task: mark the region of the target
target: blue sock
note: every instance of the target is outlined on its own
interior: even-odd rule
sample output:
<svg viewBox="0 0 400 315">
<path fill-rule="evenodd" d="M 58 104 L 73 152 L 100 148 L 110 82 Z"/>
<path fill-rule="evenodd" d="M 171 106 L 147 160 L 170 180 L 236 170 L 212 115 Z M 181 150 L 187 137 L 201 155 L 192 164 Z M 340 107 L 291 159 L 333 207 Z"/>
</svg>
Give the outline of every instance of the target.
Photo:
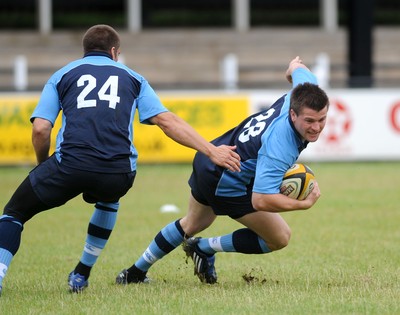
<svg viewBox="0 0 400 315">
<path fill-rule="evenodd" d="M 157 261 L 162 258 L 182 243 L 184 239 L 184 232 L 178 220 L 171 223 L 166 226 L 159 232 L 139 259 L 135 262 L 134 266 L 143 271 L 147 272 L 150 267 Z"/>
<path fill-rule="evenodd" d="M 18 250 L 20 245 L 21 239 L 21 234 L 23 229 L 23 225 L 18 221 L 12 217 L 3 214 L 0 218 L 0 286 L 2 286 L 2 282 L 5 276 L 12 259 Z"/>
<path fill-rule="evenodd" d="M 83 252 L 79 263 L 91 268 L 94 265 L 105 246 L 115 225 L 117 217 L 117 213 L 119 206 L 119 202 L 111 203 L 98 202 L 95 206 L 95 210 L 91 218 L 88 228 L 88 232 Z M 86 271 L 78 270 L 78 266 L 75 271 L 88 277 L 88 273 L 91 269 L 86 269 Z"/>
<path fill-rule="evenodd" d="M 5 276 L 7 272 L 9 266 L 13 257 L 13 256 L 10 251 L 3 249 L 5 248 L 0 248 L 0 287 L 2 287 L 2 283 Z"/>
<path fill-rule="evenodd" d="M 247 254 L 258 254 L 267 253 L 271 252 L 264 240 L 251 230 L 247 228 L 243 228 L 233 232 L 233 233 L 222 236 L 210 238 L 201 238 L 198 244 L 200 250 L 206 254 L 211 255 L 217 252 L 235 252 Z"/>
<path fill-rule="evenodd" d="M 227 234 L 227 235 L 210 238 L 201 238 L 199 241 L 198 246 L 201 251 L 208 255 L 211 255 L 216 253 L 217 252 L 234 252 L 236 251 L 233 245 L 232 238 L 232 234 Z"/>
</svg>

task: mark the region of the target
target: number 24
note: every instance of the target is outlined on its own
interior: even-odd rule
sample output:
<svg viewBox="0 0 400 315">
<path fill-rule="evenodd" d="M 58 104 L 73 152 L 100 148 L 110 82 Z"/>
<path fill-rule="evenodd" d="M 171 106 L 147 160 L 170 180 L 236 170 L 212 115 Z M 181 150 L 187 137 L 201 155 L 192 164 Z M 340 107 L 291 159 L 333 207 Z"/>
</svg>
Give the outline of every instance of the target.
<svg viewBox="0 0 400 315">
<path fill-rule="evenodd" d="M 85 74 L 80 77 L 77 82 L 77 86 L 80 87 L 85 86 L 77 98 L 77 108 L 80 109 L 81 108 L 96 107 L 97 103 L 97 99 L 86 99 L 89 93 L 96 88 L 97 84 L 97 79 L 93 76 L 89 74 Z M 120 98 L 118 95 L 118 76 L 110 76 L 107 80 L 102 86 L 98 92 L 98 96 L 100 100 L 109 101 L 109 108 L 115 109 L 118 102 L 120 102 Z M 109 92 L 107 95 L 107 90 Z"/>
</svg>

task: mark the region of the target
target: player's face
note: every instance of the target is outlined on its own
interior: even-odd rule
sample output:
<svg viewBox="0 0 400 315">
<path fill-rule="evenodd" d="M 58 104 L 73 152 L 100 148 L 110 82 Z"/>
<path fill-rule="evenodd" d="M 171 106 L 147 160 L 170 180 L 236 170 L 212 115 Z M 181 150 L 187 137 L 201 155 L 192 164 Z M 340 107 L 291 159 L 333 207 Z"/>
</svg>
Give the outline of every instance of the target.
<svg viewBox="0 0 400 315">
<path fill-rule="evenodd" d="M 304 140 L 311 142 L 315 142 L 319 138 L 320 134 L 325 127 L 328 109 L 328 107 L 326 107 L 320 111 L 316 111 L 306 107 L 297 115 L 291 108 L 290 114 L 292 121 L 296 129 Z"/>
</svg>

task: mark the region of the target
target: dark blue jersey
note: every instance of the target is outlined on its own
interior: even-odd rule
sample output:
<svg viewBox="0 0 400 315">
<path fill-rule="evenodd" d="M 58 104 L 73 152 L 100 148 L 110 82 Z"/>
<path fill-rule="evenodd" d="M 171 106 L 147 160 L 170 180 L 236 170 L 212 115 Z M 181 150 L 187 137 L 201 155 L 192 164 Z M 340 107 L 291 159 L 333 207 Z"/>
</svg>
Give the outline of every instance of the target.
<svg viewBox="0 0 400 315">
<path fill-rule="evenodd" d="M 206 157 L 199 153 L 195 156 L 194 171 L 198 177 L 205 177 L 203 184 L 209 185 L 214 190 L 215 196 L 230 197 L 251 196 L 251 192 L 278 194 L 283 175 L 297 159 L 301 151 L 306 147 L 307 143 L 302 141 L 301 137 L 295 129 L 289 117 L 290 99 L 291 92 L 277 100 L 269 109 L 252 115 L 247 118 L 238 126 L 212 141 L 216 145 L 236 145 L 237 151 L 241 158 L 241 172 L 232 172 L 215 165 Z M 301 83 L 308 82 L 316 84 L 316 77 L 310 72 L 301 68 L 294 71 L 293 76 L 293 87 Z"/>
<path fill-rule="evenodd" d="M 62 125 L 57 136 L 55 153 L 59 162 L 70 167 L 97 172 L 116 173 L 129 172 L 136 169 L 137 152 L 133 144 L 133 122 L 136 109 L 138 109 L 140 123 L 149 123 L 148 119 L 167 110 L 161 103 L 157 95 L 144 78 L 124 65 L 114 61 L 106 53 L 88 53 L 84 58 L 72 62 L 55 73 L 49 80 L 45 86 L 38 104 L 30 120 L 39 117 L 49 120 L 53 125 L 60 111 L 62 111 Z"/>
</svg>

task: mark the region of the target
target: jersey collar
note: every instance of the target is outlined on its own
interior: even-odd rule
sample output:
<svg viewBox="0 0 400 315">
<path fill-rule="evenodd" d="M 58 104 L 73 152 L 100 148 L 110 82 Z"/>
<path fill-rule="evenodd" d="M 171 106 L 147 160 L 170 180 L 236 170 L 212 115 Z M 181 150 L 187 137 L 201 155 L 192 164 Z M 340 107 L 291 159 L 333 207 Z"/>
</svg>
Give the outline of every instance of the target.
<svg viewBox="0 0 400 315">
<path fill-rule="evenodd" d="M 84 55 L 84 57 L 95 56 L 100 56 L 107 57 L 111 59 L 112 59 L 112 56 L 109 54 L 105 52 L 99 51 L 91 51 L 93 52 L 89 52 Z"/>
</svg>

